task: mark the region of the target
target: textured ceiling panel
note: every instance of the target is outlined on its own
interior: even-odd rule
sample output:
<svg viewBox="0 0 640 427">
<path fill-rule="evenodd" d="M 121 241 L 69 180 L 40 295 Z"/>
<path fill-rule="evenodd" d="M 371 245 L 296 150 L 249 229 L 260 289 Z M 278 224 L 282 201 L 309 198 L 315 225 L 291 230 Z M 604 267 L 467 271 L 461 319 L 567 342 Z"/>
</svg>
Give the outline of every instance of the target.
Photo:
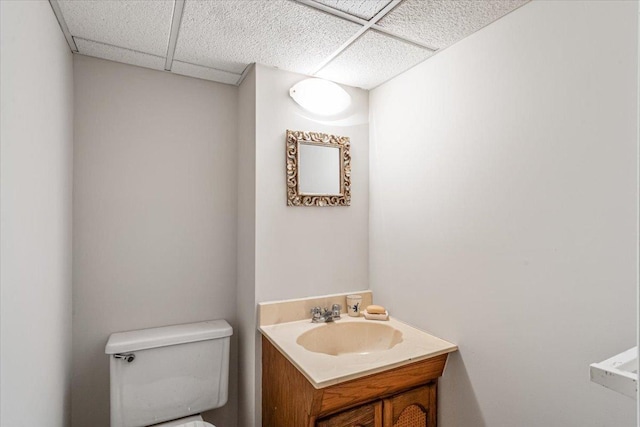
<svg viewBox="0 0 640 427">
<path fill-rule="evenodd" d="M 424 43 L 429 46 L 436 48 L 441 48 L 451 45 L 478 30 L 528 1 L 529 0 L 485 0 L 481 1 L 423 0 L 405 0 L 380 20 L 377 24 L 399 36 Z"/>
<path fill-rule="evenodd" d="M 229 84 L 235 85 L 240 79 L 241 75 L 218 70 L 173 60 L 171 72 L 182 75 Z"/>
<path fill-rule="evenodd" d="M 344 12 L 362 19 L 368 20 L 372 19 L 375 15 L 387 5 L 392 0 L 315 0 L 315 2 L 323 4 L 330 7 Z"/>
<path fill-rule="evenodd" d="M 249 63 L 257 62 L 301 73 L 310 73 L 314 67 L 337 49 L 357 31 L 361 26 L 291 1 L 281 0 L 245 0 L 201 1 L 187 0 L 185 6 L 174 59 L 181 61 L 206 66 L 240 74 Z"/>
<path fill-rule="evenodd" d="M 366 89 L 371 89 L 420 62 L 433 54 L 433 52 L 409 43 L 404 42 L 375 31 L 369 30 L 347 49 L 320 71 L 317 76 L 341 83 Z"/>
<path fill-rule="evenodd" d="M 86 55 L 128 64 L 159 70 L 164 70 L 165 58 L 134 51 L 78 38 L 75 41 L 80 54 Z"/>
<path fill-rule="evenodd" d="M 141 1 L 137 0 L 119 1 L 60 0 L 59 4 L 70 32 L 72 36 L 160 56 L 165 56 L 167 49 L 173 10 L 173 0 L 151 0 Z"/>
</svg>

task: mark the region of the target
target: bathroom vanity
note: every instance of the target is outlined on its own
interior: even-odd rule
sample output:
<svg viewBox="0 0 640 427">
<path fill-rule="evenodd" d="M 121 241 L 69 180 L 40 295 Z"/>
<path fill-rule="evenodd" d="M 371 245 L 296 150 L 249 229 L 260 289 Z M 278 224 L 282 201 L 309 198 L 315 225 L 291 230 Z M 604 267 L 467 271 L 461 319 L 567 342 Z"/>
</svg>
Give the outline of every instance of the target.
<svg viewBox="0 0 640 427">
<path fill-rule="evenodd" d="M 447 357 L 446 353 L 434 357 L 370 375 L 321 388 L 317 388 L 277 349 L 266 338 L 262 337 L 263 355 L 262 359 L 263 373 L 262 385 L 263 403 L 263 426 L 356 427 L 436 427 L 437 378 L 442 375 Z"/>
<path fill-rule="evenodd" d="M 262 425 L 266 427 L 435 427 L 437 422 L 437 383 L 444 370 L 448 353 L 458 350 L 455 345 L 394 319 L 382 322 L 344 315 L 337 321 L 324 324 L 314 324 L 308 319 L 261 325 L 262 339 Z"/>
</svg>

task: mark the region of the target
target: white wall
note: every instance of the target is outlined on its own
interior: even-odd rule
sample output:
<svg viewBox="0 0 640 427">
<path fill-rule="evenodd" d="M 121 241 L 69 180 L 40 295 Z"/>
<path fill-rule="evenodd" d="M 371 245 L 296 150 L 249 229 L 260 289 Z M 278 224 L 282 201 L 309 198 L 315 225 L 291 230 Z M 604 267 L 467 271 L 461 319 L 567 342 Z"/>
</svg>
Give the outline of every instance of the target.
<svg viewBox="0 0 640 427">
<path fill-rule="evenodd" d="M 236 298 L 236 142 L 237 88 L 230 86 L 76 55 L 74 59 L 75 90 L 74 201 L 73 365 L 72 420 L 74 426 L 105 427 L 109 425 L 109 365 L 103 347 L 112 332 L 221 318 L 226 318 L 235 328 Z M 226 406 L 204 417 L 220 426 L 236 426 L 236 380 L 237 340 L 233 337 L 230 398 Z"/>
<path fill-rule="evenodd" d="M 635 402 L 590 382 L 588 366 L 635 345 L 638 199 L 637 188 L 637 2 L 534 1 L 371 92 L 371 287 L 378 300 L 403 319 L 458 344 L 461 350 L 451 358 L 440 387 L 440 420 L 442 426 L 519 426 L 635 426 Z"/>
<path fill-rule="evenodd" d="M 346 87 L 354 103 L 344 114 L 327 120 L 311 116 L 294 103 L 288 94 L 289 88 L 307 77 L 257 64 L 240 87 L 239 144 L 238 302 L 238 315 L 241 323 L 240 426 L 261 425 L 261 356 L 260 337 L 256 327 L 256 302 L 344 292 L 368 288 L 368 96 L 367 91 Z M 351 137 L 352 171 L 352 205 L 348 207 L 287 207 L 286 187 L 285 137 L 287 129 L 323 132 Z"/>
<path fill-rule="evenodd" d="M 0 425 L 13 427 L 30 426 L 68 426 L 70 417 L 71 335 L 71 225 L 73 114 L 72 56 L 48 2 L 2 2 L 0 6 L 1 26 L 0 43 L 0 90 L 1 94 L 0 153 L 0 255 L 1 309 L 0 380 L 1 384 Z"/>
<path fill-rule="evenodd" d="M 343 86 L 352 97 L 351 108 L 337 119 L 331 120 L 314 117 L 298 106 L 289 96 L 289 89 L 306 76 L 257 65 L 256 118 L 256 297 L 258 302 L 344 292 L 368 288 L 368 226 L 369 188 L 368 91 Z M 286 201 L 286 168 L 285 141 L 287 129 L 322 132 L 350 137 L 352 161 L 352 201 L 350 207 L 288 207 Z"/>
</svg>

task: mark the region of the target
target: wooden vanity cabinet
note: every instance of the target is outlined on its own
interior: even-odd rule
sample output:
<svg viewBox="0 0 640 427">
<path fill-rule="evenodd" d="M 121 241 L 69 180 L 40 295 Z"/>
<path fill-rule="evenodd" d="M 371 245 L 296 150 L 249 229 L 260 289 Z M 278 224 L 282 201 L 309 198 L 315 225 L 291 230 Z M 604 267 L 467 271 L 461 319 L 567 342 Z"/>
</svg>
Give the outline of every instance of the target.
<svg viewBox="0 0 640 427">
<path fill-rule="evenodd" d="M 447 354 L 444 354 L 378 373 L 318 389 L 316 389 L 290 361 L 263 336 L 262 341 L 262 423 L 263 427 L 437 427 L 437 380 L 444 370 Z"/>
<path fill-rule="evenodd" d="M 316 421 L 315 426 L 318 427 L 383 427 L 382 421 L 383 411 L 383 406 L 381 400 L 373 403 L 363 405 L 353 409 L 343 411 Z"/>
</svg>

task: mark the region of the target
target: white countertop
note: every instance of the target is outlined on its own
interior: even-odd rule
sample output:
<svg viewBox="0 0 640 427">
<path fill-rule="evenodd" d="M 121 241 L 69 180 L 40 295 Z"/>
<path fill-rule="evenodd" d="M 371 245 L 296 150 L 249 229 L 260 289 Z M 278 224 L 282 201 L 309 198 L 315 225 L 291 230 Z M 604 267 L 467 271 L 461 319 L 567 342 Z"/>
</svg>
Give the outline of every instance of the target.
<svg viewBox="0 0 640 427">
<path fill-rule="evenodd" d="M 336 356 L 309 351 L 296 342 L 297 338 L 305 332 L 315 328 L 331 326 L 323 323 L 311 323 L 310 319 L 277 324 L 260 326 L 259 329 L 266 338 L 287 357 L 287 359 L 299 369 L 315 388 L 321 388 L 415 362 L 458 350 L 457 346 L 411 326 L 393 318 L 388 321 L 379 321 L 367 320 L 362 317 L 353 317 L 343 314 L 338 322 L 374 322 L 388 325 L 402 332 L 402 341 L 389 349 L 365 354 L 349 353 Z"/>
</svg>

